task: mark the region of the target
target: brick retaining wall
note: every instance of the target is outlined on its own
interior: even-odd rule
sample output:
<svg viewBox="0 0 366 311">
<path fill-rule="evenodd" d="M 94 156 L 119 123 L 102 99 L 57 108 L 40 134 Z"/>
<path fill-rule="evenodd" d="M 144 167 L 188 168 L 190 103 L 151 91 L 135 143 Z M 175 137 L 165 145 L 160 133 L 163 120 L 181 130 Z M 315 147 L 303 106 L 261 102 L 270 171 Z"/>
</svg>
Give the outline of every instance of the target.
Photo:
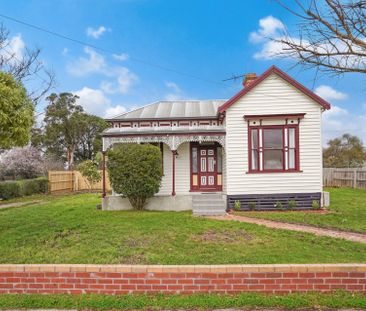
<svg viewBox="0 0 366 311">
<path fill-rule="evenodd" d="M 168 266 L 150 265 L 146 266 L 138 265 L 43 265 L 0 265 L 0 293 L 33 293 L 56 294 L 63 293 L 72 294 L 95 293 L 103 294 L 154 293 L 181 293 L 185 294 L 202 293 L 233 293 L 254 291 L 258 292 L 281 293 L 312 291 L 330 291 L 340 289 L 349 291 L 366 292 L 366 264 L 332 264 L 326 265 L 320 264 L 290 265 L 204 265 Z"/>
</svg>

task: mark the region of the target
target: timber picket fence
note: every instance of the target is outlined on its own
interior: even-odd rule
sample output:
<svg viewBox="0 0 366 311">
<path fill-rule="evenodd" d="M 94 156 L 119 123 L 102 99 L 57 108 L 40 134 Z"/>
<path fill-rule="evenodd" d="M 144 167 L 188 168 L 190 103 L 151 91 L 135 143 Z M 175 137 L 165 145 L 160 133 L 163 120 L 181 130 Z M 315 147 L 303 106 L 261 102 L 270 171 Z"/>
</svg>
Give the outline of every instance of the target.
<svg viewBox="0 0 366 311">
<path fill-rule="evenodd" d="M 102 191 L 102 181 L 92 185 L 91 190 L 87 181 L 81 174 L 79 171 L 48 171 L 49 189 L 50 194 L 58 193 L 67 193 L 90 190 L 95 191 Z M 106 190 L 111 192 L 111 187 L 109 182 L 108 173 L 106 171 Z M 102 174 L 102 171 L 99 172 Z"/>
<path fill-rule="evenodd" d="M 348 187 L 362 189 L 366 189 L 366 168 L 323 168 L 323 185 L 327 187 Z"/>
</svg>

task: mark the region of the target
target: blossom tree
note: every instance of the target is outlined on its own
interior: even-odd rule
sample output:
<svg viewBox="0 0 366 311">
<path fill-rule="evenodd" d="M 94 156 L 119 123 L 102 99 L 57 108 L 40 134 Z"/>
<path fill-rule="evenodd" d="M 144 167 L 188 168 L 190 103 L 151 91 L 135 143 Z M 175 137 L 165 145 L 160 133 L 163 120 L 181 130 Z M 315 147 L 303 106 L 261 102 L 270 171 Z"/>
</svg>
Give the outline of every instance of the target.
<svg viewBox="0 0 366 311">
<path fill-rule="evenodd" d="M 4 153 L 1 158 L 0 163 L 2 174 L 6 176 L 12 176 L 15 178 L 34 178 L 43 174 L 44 166 L 43 159 L 40 151 L 33 147 L 29 146 L 20 148 L 21 147 L 14 148 Z"/>
</svg>

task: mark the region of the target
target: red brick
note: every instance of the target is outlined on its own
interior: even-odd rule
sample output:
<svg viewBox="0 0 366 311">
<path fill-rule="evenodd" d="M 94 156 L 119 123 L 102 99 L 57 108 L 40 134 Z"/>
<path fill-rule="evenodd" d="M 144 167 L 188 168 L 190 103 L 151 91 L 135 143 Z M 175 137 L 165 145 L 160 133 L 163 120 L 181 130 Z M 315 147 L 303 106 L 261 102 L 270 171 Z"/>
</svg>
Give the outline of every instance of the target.
<svg viewBox="0 0 366 311">
<path fill-rule="evenodd" d="M 283 277 L 286 278 L 296 278 L 300 275 L 298 273 L 294 272 L 285 272 L 284 274 L 283 272 Z"/>
<path fill-rule="evenodd" d="M 186 276 L 186 274 L 184 273 L 171 273 L 170 276 L 170 278 L 185 278 Z"/>
<path fill-rule="evenodd" d="M 313 278 L 315 279 L 308 279 L 308 283 L 311 284 L 320 284 L 324 283 L 324 280 L 322 279 L 317 279 Z"/>
<path fill-rule="evenodd" d="M 226 280 L 224 279 L 214 279 L 209 283 L 214 284 L 225 284 L 226 282 Z M 237 280 L 235 279 L 228 279 L 228 281 L 231 280 Z M 240 281 L 241 283 L 241 280 Z"/>
<path fill-rule="evenodd" d="M 302 278 L 301 279 L 295 278 L 296 279 L 292 279 L 291 282 L 293 284 L 307 284 L 308 279 Z"/>
<path fill-rule="evenodd" d="M 320 284 L 315 284 L 314 287 L 314 289 L 321 290 L 328 290 L 330 289 L 330 285 Z"/>
<path fill-rule="evenodd" d="M 272 279 L 260 279 L 259 282 L 261 284 L 276 284 L 274 283 L 278 280 Z"/>
<path fill-rule="evenodd" d="M 80 278 L 90 278 L 91 276 L 91 274 L 87 272 L 76 272 L 75 275 L 75 277 Z"/>
<path fill-rule="evenodd" d="M 265 288 L 265 287 L 264 285 L 254 284 L 249 284 L 248 286 L 249 290 L 261 290 Z"/>
<path fill-rule="evenodd" d="M 327 284 L 338 284 L 342 282 L 342 279 L 338 278 L 332 278 L 328 279 L 324 279 L 324 282 Z"/>
<path fill-rule="evenodd" d="M 183 286 L 181 285 L 168 285 L 168 290 L 182 290 L 183 288 Z"/>
<path fill-rule="evenodd" d="M 347 272 L 333 272 L 332 275 L 334 277 L 348 277 L 349 275 L 349 273 Z"/>
<path fill-rule="evenodd" d="M 145 282 L 147 284 L 160 284 L 161 282 L 161 280 L 157 279 L 146 279 Z"/>
<path fill-rule="evenodd" d="M 313 278 L 315 277 L 315 273 L 299 273 L 299 277 L 302 278 Z"/>
<path fill-rule="evenodd" d="M 316 272 L 316 276 L 314 277 L 321 278 L 327 278 L 332 276 L 332 273 L 330 272 Z"/>
<path fill-rule="evenodd" d="M 97 283 L 100 284 L 111 284 L 113 283 L 112 279 L 97 279 Z"/>
<path fill-rule="evenodd" d="M 116 284 L 128 284 L 128 280 L 126 279 L 113 279 L 113 283 Z M 146 284 L 148 281 L 150 280 L 146 280 Z"/>
<path fill-rule="evenodd" d="M 362 285 L 347 285 L 347 289 L 350 290 L 363 290 L 364 288 L 364 286 Z"/>
<path fill-rule="evenodd" d="M 234 284 L 233 287 L 234 290 L 238 290 L 243 291 L 241 290 L 246 290 L 248 289 L 248 285 L 240 285 Z"/>
<path fill-rule="evenodd" d="M 196 279 L 192 282 L 194 282 L 194 284 L 209 284 L 210 282 L 209 280 L 205 279 Z"/>
<path fill-rule="evenodd" d="M 349 279 L 343 278 L 342 280 L 342 284 L 354 284 L 358 283 L 358 280 L 356 279 Z"/>
<path fill-rule="evenodd" d="M 178 284 L 193 284 L 193 280 L 191 279 L 178 279 Z M 215 281 L 217 281 L 217 279 L 215 279 L 210 282 L 213 283 Z"/>
<path fill-rule="evenodd" d="M 163 279 L 161 282 L 161 284 L 177 284 L 178 281 L 175 279 Z"/>
<path fill-rule="evenodd" d="M 242 283 L 245 284 L 258 284 L 259 282 L 259 280 L 257 279 L 242 279 Z"/>
<path fill-rule="evenodd" d="M 34 288 L 32 289 L 37 288 L 43 288 L 44 286 L 44 284 L 39 284 L 35 283 L 33 284 L 29 284 L 29 288 Z"/>
<path fill-rule="evenodd" d="M 282 273 L 266 273 L 266 278 L 280 278 L 282 277 Z"/>
<path fill-rule="evenodd" d="M 81 279 L 81 283 L 86 284 L 95 284 L 97 282 L 96 279 L 86 278 L 85 279 Z"/>
<path fill-rule="evenodd" d="M 275 282 L 276 280 L 276 284 L 291 284 L 292 282 L 292 280 L 290 279 L 276 279 Z"/>
<path fill-rule="evenodd" d="M 366 273 L 358 272 L 350 272 L 349 275 L 350 278 L 366 278 Z"/>
<path fill-rule="evenodd" d="M 143 279 L 130 279 L 129 282 L 129 284 L 144 284 L 145 282 L 145 280 Z"/>
</svg>

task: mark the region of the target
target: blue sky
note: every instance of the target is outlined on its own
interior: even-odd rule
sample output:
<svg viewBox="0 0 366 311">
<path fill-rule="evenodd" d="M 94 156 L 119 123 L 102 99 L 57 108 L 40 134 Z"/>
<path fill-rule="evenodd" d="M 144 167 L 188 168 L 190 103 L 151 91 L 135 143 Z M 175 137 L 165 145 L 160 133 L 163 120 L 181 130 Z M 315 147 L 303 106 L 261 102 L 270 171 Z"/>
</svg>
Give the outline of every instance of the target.
<svg viewBox="0 0 366 311">
<path fill-rule="evenodd" d="M 303 71 L 300 67 L 292 68 L 294 61 L 275 58 L 270 54 L 272 47 L 264 37 L 278 35 L 282 27 L 287 27 L 292 35 L 296 36 L 297 19 L 273 1 L 265 0 L 250 1 L 234 0 L 229 1 L 219 0 L 109 0 L 103 1 L 67 0 L 49 1 L 33 0 L 0 1 L 0 13 L 22 20 L 114 52 L 103 52 L 43 33 L 0 17 L 0 21 L 10 30 L 14 51 L 22 53 L 25 47 L 41 47 L 41 60 L 56 73 L 57 91 L 71 91 L 81 96 L 79 102 L 88 112 L 103 116 L 111 116 L 138 106 L 162 99 L 222 99 L 229 98 L 241 89 L 241 80 L 221 82 L 233 75 L 255 72 L 259 74 L 274 64 L 286 71 L 297 80 L 321 95 L 333 104 L 333 109 L 324 116 L 324 140 L 348 132 L 359 135 L 366 142 L 366 97 L 365 78 L 358 74 L 351 74 L 341 77 L 319 76 L 314 83 L 315 72 Z M 37 108 L 40 113 L 45 106 L 42 102 Z M 171 69 L 162 71 L 159 67 Z M 200 77 L 195 79 L 186 75 Z"/>
</svg>

